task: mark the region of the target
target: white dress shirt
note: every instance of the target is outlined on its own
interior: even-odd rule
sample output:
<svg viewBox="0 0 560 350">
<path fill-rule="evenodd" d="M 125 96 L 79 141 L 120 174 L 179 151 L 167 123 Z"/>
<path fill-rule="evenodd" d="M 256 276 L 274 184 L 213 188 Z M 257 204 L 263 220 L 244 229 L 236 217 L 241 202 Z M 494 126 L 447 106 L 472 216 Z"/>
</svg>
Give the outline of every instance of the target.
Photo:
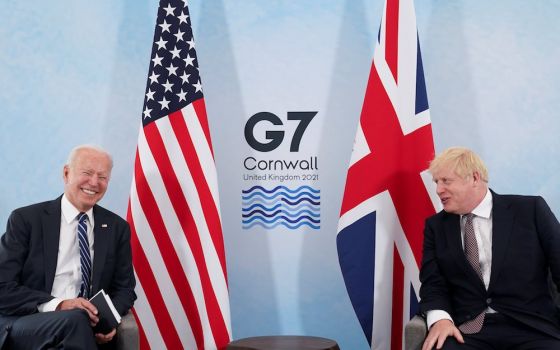
<svg viewBox="0 0 560 350">
<path fill-rule="evenodd" d="M 79 293 L 81 285 L 81 269 L 79 248 L 77 234 L 77 228 L 78 222 L 77 217 L 80 212 L 71 204 L 64 194 L 61 201 L 60 236 L 58 250 L 56 270 L 51 293 L 55 298 L 49 302 L 38 305 L 39 312 L 54 311 L 60 302 L 66 299 L 76 298 Z M 93 209 L 86 211 L 87 217 L 87 233 L 92 264 L 94 257 L 94 251 L 93 247 L 94 237 L 93 230 L 94 224 Z"/>
<path fill-rule="evenodd" d="M 490 278 L 492 258 L 492 196 L 490 190 L 489 189 L 481 202 L 471 213 L 475 215 L 473 218 L 473 225 L 479 253 L 479 260 L 484 284 L 486 289 L 488 289 Z M 426 314 L 428 329 L 436 322 L 443 319 L 448 319 L 452 321 L 451 315 L 443 310 L 430 310 Z M 464 228 L 466 216 L 462 215 L 460 220 L 461 230 L 461 238 L 464 247 Z M 487 312 L 493 313 L 495 311 L 488 307 Z"/>
</svg>

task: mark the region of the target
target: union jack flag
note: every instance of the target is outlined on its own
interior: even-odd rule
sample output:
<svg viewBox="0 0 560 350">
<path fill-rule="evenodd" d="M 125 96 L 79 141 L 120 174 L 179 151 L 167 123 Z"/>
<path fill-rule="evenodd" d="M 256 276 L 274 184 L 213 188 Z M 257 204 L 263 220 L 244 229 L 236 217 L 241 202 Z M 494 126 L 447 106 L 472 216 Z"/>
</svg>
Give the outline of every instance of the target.
<svg viewBox="0 0 560 350">
<path fill-rule="evenodd" d="M 413 0 L 386 0 L 361 115 L 347 177 L 338 229 L 337 244 L 339 259 L 348 293 L 360 323 L 372 349 L 403 349 L 404 324 L 417 312 L 417 297 L 420 285 L 418 274 L 422 251 L 424 219 L 435 213 L 437 199 L 427 167 L 434 154 L 433 140 Z"/>
</svg>

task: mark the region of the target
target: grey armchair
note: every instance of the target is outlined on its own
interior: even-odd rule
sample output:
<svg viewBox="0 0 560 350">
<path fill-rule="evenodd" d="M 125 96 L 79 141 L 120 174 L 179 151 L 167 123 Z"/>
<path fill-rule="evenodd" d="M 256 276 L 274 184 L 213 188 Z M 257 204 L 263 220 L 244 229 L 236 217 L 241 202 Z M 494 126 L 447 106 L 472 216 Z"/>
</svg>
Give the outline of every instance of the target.
<svg viewBox="0 0 560 350">
<path fill-rule="evenodd" d="M 406 324 L 405 329 L 405 350 L 420 350 L 427 334 L 427 327 L 425 319 L 420 316 L 416 315 Z"/>
<path fill-rule="evenodd" d="M 116 350 L 139 350 L 139 330 L 134 316 L 130 310 L 122 319 L 120 324 L 117 329 L 116 342 Z"/>
<path fill-rule="evenodd" d="M 425 319 L 423 317 L 416 315 L 406 324 L 405 329 L 405 350 L 417 350 L 421 349 L 422 345 L 427 334 L 427 327 Z M 553 300 L 558 307 L 560 307 L 560 293 L 557 288 L 552 279 L 550 273 L 548 279 L 549 290 L 551 294 Z"/>
</svg>

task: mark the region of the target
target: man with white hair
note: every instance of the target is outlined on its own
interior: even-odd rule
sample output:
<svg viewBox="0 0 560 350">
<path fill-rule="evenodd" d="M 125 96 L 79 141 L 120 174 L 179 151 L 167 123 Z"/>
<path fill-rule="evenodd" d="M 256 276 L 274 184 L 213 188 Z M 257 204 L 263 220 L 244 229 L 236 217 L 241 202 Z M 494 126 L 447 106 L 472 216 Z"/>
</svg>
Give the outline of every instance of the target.
<svg viewBox="0 0 560 350">
<path fill-rule="evenodd" d="M 13 349 L 48 349 L 53 348 L 76 349 L 96 349 L 98 344 L 110 343 L 116 333 L 115 328 L 105 334 L 95 332 L 93 328 L 99 321 L 97 308 L 87 300 L 102 289 L 109 295 L 117 311 L 122 315 L 127 313 L 136 298 L 134 291 L 135 281 L 132 264 L 129 227 L 126 220 L 96 204 L 103 198 L 107 189 L 113 164 L 111 156 L 98 146 L 84 145 L 73 149 L 63 170 L 64 194 L 54 200 L 36 204 L 14 210 L 8 220 L 6 231 L 0 239 L 0 344 Z"/>
</svg>

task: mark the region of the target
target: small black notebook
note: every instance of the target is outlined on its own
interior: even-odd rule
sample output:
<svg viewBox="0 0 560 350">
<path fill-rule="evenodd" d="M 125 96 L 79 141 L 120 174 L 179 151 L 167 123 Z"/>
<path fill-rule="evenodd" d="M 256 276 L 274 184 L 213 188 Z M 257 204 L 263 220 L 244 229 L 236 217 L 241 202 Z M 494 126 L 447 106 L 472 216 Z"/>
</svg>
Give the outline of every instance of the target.
<svg viewBox="0 0 560 350">
<path fill-rule="evenodd" d="M 98 309 L 98 313 L 99 321 L 94 328 L 94 333 L 99 333 L 106 334 L 110 332 L 113 328 L 116 328 L 121 321 L 121 317 L 115 308 L 109 296 L 102 289 L 91 298 L 88 300 Z"/>
</svg>

